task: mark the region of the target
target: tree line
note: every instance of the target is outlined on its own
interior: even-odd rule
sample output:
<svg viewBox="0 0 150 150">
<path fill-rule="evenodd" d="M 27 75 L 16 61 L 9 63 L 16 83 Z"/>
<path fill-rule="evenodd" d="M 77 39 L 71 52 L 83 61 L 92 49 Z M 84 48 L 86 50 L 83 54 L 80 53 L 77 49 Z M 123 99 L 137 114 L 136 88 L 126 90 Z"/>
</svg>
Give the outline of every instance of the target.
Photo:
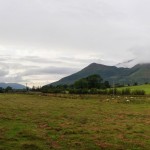
<svg viewBox="0 0 150 150">
<path fill-rule="evenodd" d="M 51 85 L 45 86 L 41 88 L 41 91 L 47 93 L 68 93 L 66 92 L 71 93 L 88 93 L 88 92 L 93 90 L 94 89 L 105 89 L 110 88 L 110 85 L 108 81 L 104 81 L 103 83 L 103 80 L 100 75 L 98 75 L 94 74 L 94 75 L 89 76 L 85 78 L 80 79 L 73 84 L 69 85 L 56 85 L 58 86 Z"/>
<path fill-rule="evenodd" d="M 0 93 L 4 93 L 13 92 L 13 88 L 9 86 L 5 88 L 0 87 Z"/>
<path fill-rule="evenodd" d="M 73 84 L 69 85 L 56 85 L 58 86 L 51 85 L 45 86 L 40 89 L 41 92 L 46 93 L 61 93 L 78 94 L 98 94 L 115 95 L 145 95 L 145 91 L 143 90 L 130 90 L 129 88 L 121 89 L 114 88 L 108 81 L 103 81 L 102 77 L 100 75 L 94 74 L 95 75 L 91 75 L 85 78 L 80 79 Z"/>
<path fill-rule="evenodd" d="M 104 81 L 100 75 L 94 74 L 89 76 L 78 80 L 73 84 L 67 85 L 68 84 L 62 85 L 50 85 L 52 84 L 45 86 L 36 88 L 34 87 L 30 89 L 31 88 L 26 87 L 26 89 L 18 90 L 16 90 L 9 86 L 5 88 L 1 88 L 0 86 L 0 93 L 7 93 L 24 92 L 35 92 L 50 93 L 54 93 L 71 94 L 95 94 L 112 95 L 145 95 L 145 91 L 143 90 L 132 90 L 129 88 L 123 88 L 121 89 L 117 87 L 121 87 L 116 85 L 115 86 L 115 87 L 108 82 L 109 81 Z"/>
</svg>

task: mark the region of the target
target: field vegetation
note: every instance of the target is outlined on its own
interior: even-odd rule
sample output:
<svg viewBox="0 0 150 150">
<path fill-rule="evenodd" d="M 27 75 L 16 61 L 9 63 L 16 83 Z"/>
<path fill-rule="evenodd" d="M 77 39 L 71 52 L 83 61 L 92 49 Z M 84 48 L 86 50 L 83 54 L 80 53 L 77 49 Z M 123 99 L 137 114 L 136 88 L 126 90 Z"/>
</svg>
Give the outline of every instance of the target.
<svg viewBox="0 0 150 150">
<path fill-rule="evenodd" d="M 131 86 L 118 88 L 116 89 L 120 90 L 128 88 L 132 91 L 137 90 L 144 90 L 145 92 L 145 94 L 150 94 L 150 84 L 145 84 L 141 85 Z"/>
<path fill-rule="evenodd" d="M 139 88 L 136 89 L 134 85 L 134 87 L 121 85 L 120 84 L 114 85 L 115 84 L 111 85 L 108 81 L 103 81 L 102 77 L 99 75 L 94 74 L 89 76 L 88 77 L 77 80 L 74 84 L 70 85 L 57 85 L 55 86 L 51 84 L 49 85 L 43 86 L 41 89 L 37 88 L 39 89 L 32 88 L 33 91 L 40 91 L 44 93 L 62 93 L 79 94 L 95 94 L 112 95 L 144 95 L 146 94 L 145 90 L 144 89 L 146 88 L 143 87 Z M 136 83 L 135 83 L 136 85 L 138 84 Z M 122 87 L 124 88 L 119 88 Z"/>
<path fill-rule="evenodd" d="M 26 94 L 0 94 L 0 150 L 45 150 L 54 149 L 69 150 L 67 149 L 76 150 L 99 150 L 103 149 L 110 150 L 149 150 L 150 146 L 150 97 L 144 96 L 137 97 L 137 96 L 129 97 L 131 96 L 118 96 L 114 97 L 110 96 L 94 95 L 79 95 L 57 94 L 36 94 L 32 95 Z"/>
</svg>

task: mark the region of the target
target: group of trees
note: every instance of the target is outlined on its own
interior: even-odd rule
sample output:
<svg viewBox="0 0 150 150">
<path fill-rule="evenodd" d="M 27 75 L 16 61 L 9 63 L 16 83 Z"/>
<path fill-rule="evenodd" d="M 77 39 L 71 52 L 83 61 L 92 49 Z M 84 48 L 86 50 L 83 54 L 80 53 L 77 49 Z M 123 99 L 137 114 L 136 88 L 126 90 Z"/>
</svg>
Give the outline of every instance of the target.
<svg viewBox="0 0 150 150">
<path fill-rule="evenodd" d="M 95 93 L 96 90 L 103 90 L 111 87 L 110 86 L 110 85 L 108 81 L 104 81 L 104 83 L 102 77 L 99 75 L 94 74 L 94 75 L 89 76 L 85 78 L 80 79 L 73 84 L 71 85 L 59 85 L 55 86 L 51 85 L 42 87 L 41 90 L 42 92 L 49 93 L 71 93 L 78 94 Z"/>
<path fill-rule="evenodd" d="M 92 75 L 85 78 L 83 78 L 79 80 L 74 83 L 74 88 L 77 89 L 94 89 L 92 88 L 101 89 L 110 88 L 110 85 L 108 81 L 102 82 L 103 80 L 100 75 L 95 75 L 97 74 L 93 75 Z"/>
<path fill-rule="evenodd" d="M 28 90 L 26 89 L 13 89 L 13 88 L 9 86 L 5 88 L 0 87 L 0 93 L 18 93 L 22 92 L 20 93 L 24 92 L 23 93 L 27 91 L 29 90 L 29 87 Z"/>
<path fill-rule="evenodd" d="M 122 87 L 119 85 L 111 86 L 109 82 L 107 81 L 103 81 L 102 77 L 99 75 L 95 74 L 84 78 L 80 79 L 73 84 L 69 85 L 56 85 L 58 86 L 51 85 L 40 87 L 34 87 L 30 89 L 28 88 L 20 90 L 15 90 L 8 86 L 9 87 L 4 88 L 0 88 L 0 93 L 4 93 L 19 92 L 35 92 L 52 93 L 62 93 L 79 94 L 98 94 L 115 95 L 145 95 L 145 91 L 143 90 L 131 90 L 128 88 L 117 89 L 117 87 Z M 137 85 L 136 83 L 135 85 Z"/>
<path fill-rule="evenodd" d="M 13 91 L 12 87 L 9 86 L 5 88 L 0 87 L 0 93 L 8 93 Z"/>
<path fill-rule="evenodd" d="M 55 86 L 51 85 L 45 86 L 40 89 L 41 92 L 46 93 L 62 93 L 79 94 L 97 94 L 116 95 L 145 95 L 145 91 L 141 90 L 131 90 L 128 88 L 126 88 L 118 90 L 117 87 L 118 86 L 114 86 L 117 88 L 112 87 L 108 81 L 103 81 L 102 77 L 99 75 L 93 74 L 95 75 L 91 75 L 85 78 L 80 79 L 73 84 L 71 85 L 59 85 Z"/>
</svg>

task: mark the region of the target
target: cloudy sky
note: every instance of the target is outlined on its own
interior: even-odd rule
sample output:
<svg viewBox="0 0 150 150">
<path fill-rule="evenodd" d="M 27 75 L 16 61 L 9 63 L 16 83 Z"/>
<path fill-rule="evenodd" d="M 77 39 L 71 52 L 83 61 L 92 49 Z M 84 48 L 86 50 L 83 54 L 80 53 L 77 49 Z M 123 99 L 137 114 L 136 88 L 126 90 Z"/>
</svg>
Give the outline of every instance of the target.
<svg viewBox="0 0 150 150">
<path fill-rule="evenodd" d="M 71 74 L 79 70 L 93 62 L 106 64 L 109 65 L 114 65 L 131 59 L 135 59 L 139 62 L 148 62 L 150 54 L 150 21 L 149 17 L 150 11 L 149 7 L 150 5 L 150 0 L 72 0 L 0 0 L 0 82 L 15 82 L 24 84 L 27 83 L 30 85 L 43 85 L 57 80 L 63 77 Z"/>
</svg>

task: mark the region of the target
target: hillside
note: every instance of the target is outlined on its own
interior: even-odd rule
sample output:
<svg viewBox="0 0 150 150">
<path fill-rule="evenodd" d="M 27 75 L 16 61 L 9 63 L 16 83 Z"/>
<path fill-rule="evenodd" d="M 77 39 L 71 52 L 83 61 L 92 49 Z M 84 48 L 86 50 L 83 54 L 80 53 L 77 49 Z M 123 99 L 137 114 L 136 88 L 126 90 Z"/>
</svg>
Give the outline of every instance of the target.
<svg viewBox="0 0 150 150">
<path fill-rule="evenodd" d="M 15 83 L 0 83 L 0 87 L 3 88 L 5 88 L 9 86 L 13 88 L 14 89 L 23 89 L 27 88 L 23 85 Z"/>
<path fill-rule="evenodd" d="M 52 83 L 52 85 L 67 84 L 71 84 L 80 79 L 86 77 L 90 75 L 95 74 L 101 75 L 101 77 L 105 80 L 109 81 L 111 84 L 114 80 L 115 83 L 125 84 L 129 83 L 132 84 L 135 82 L 141 83 L 150 82 L 150 64 L 139 64 L 131 68 L 125 68 L 121 67 L 119 68 L 115 66 L 108 66 L 100 64 L 93 63 L 91 64 L 80 71 L 76 73 L 66 77 L 56 82 Z"/>
</svg>

